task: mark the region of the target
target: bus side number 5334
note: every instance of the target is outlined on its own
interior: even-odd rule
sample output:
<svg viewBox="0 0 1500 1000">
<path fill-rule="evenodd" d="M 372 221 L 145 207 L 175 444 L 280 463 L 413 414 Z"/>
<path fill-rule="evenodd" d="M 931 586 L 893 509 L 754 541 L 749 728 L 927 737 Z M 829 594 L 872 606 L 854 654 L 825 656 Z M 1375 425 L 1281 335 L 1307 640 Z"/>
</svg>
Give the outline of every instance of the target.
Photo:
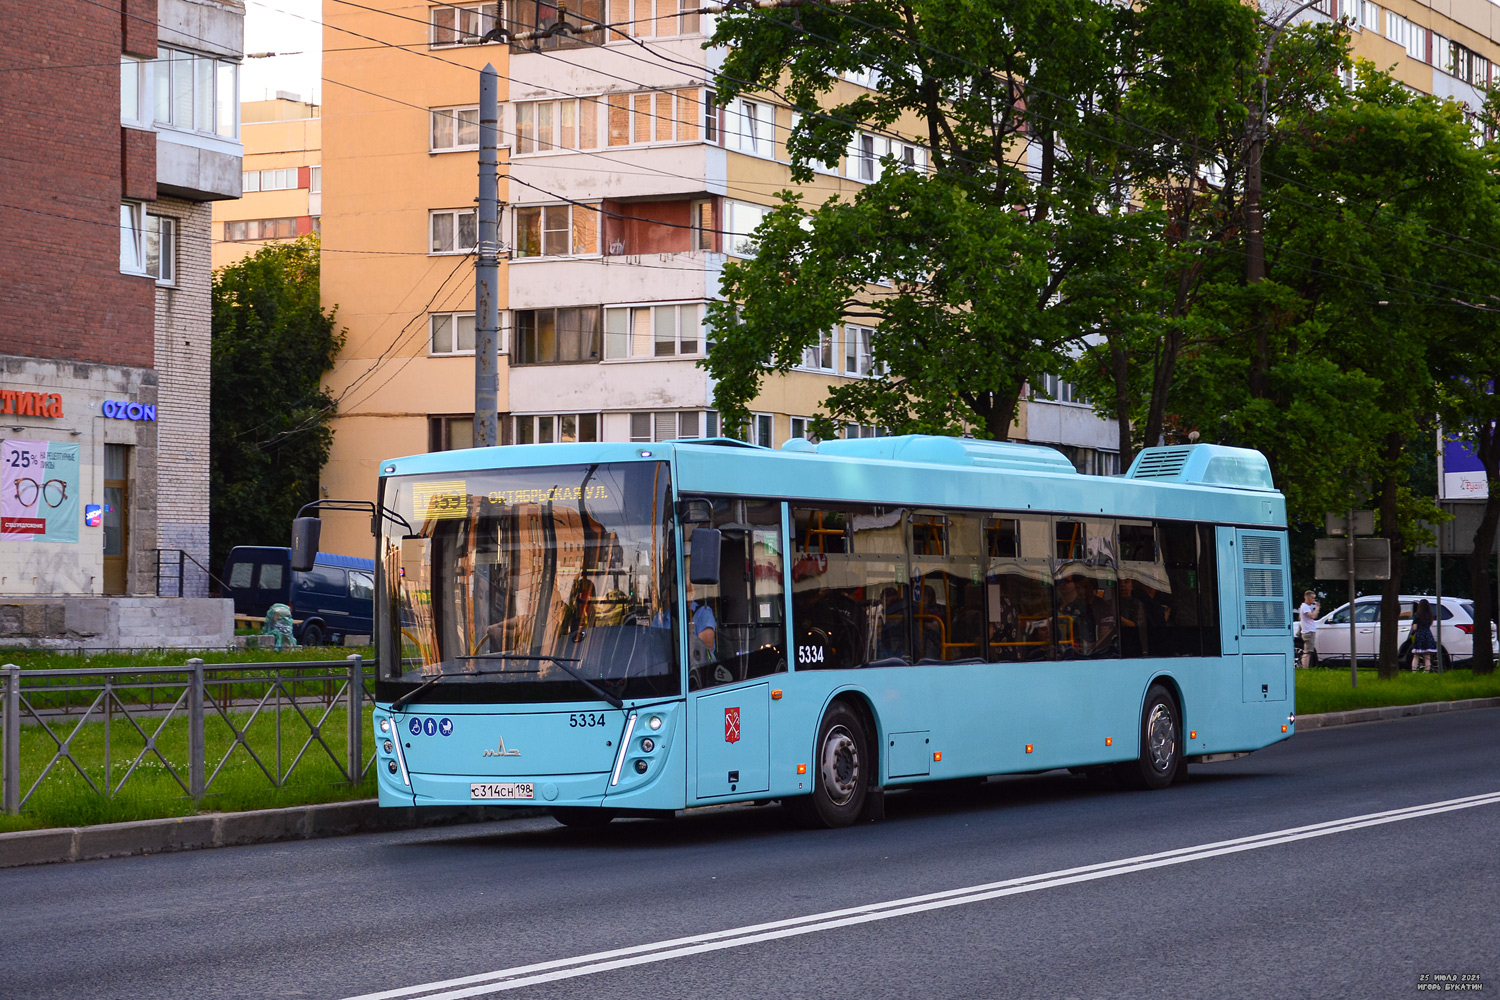
<svg viewBox="0 0 1500 1000">
<path fill-rule="evenodd" d="M 578 728 L 601 727 L 605 725 L 605 713 L 586 713 L 570 713 L 569 718 L 570 728 Z"/>
<path fill-rule="evenodd" d="M 825 650 L 823 646 L 798 645 L 797 654 L 797 663 L 804 664 L 823 663 L 825 656 Z"/>
</svg>

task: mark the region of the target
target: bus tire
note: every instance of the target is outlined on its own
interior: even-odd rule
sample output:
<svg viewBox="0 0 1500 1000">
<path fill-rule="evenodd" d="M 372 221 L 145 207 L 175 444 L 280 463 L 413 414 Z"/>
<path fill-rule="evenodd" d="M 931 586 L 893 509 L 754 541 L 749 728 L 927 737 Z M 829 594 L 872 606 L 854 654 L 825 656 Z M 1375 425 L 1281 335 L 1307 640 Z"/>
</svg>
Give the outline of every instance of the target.
<svg viewBox="0 0 1500 1000">
<path fill-rule="evenodd" d="M 850 826 L 858 820 L 864 808 L 874 762 L 869 750 L 869 741 L 864 724 L 857 712 L 844 702 L 835 702 L 826 712 L 819 727 L 815 748 L 813 789 L 811 794 L 793 800 L 793 809 L 805 824 L 813 827 L 838 828 Z"/>
<path fill-rule="evenodd" d="M 586 807 L 557 807 L 552 810 L 553 818 L 565 826 L 585 829 L 602 827 L 610 823 L 616 816 L 614 810 L 602 808 Z"/>
<path fill-rule="evenodd" d="M 1136 789 L 1164 789 L 1179 779 L 1182 768 L 1182 738 L 1179 707 L 1169 691 L 1160 685 L 1153 685 L 1148 691 L 1142 714 L 1140 738 L 1140 753 L 1137 760 L 1117 765 L 1117 774 L 1123 784 Z"/>
<path fill-rule="evenodd" d="M 304 626 L 300 642 L 304 646 L 320 646 L 323 642 L 323 631 L 317 623 L 309 623 Z"/>
</svg>

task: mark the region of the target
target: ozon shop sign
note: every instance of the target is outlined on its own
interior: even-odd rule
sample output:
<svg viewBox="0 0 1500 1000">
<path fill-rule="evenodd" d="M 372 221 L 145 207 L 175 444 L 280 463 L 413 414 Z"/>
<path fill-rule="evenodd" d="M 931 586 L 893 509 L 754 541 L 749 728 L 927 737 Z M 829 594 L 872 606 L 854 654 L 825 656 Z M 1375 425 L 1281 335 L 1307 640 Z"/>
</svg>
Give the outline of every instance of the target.
<svg viewBox="0 0 1500 1000">
<path fill-rule="evenodd" d="M 134 402 L 107 400 L 102 403 L 102 415 L 107 418 L 135 421 L 145 421 L 154 422 L 157 418 L 157 404 L 143 404 Z"/>
</svg>

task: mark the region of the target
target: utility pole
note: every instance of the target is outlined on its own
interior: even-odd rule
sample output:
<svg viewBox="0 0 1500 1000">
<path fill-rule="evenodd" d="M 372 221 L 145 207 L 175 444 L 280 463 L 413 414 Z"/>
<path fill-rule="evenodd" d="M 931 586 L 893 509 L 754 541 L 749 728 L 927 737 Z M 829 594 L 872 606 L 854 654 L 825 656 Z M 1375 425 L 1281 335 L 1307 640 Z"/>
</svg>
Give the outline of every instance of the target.
<svg viewBox="0 0 1500 1000">
<path fill-rule="evenodd" d="M 1262 195 L 1263 185 L 1262 161 L 1267 134 L 1269 66 L 1274 48 L 1280 35 L 1296 16 L 1321 1 L 1307 0 L 1272 24 L 1272 30 L 1265 44 L 1258 69 L 1259 99 L 1249 118 L 1247 140 L 1244 205 L 1246 230 L 1245 239 L 1245 280 L 1247 285 L 1253 285 L 1265 280 L 1266 267 L 1263 227 Z M 1253 395 L 1259 397 L 1264 394 L 1269 356 L 1269 334 L 1263 318 L 1256 324 L 1256 359 L 1250 374 L 1250 385 Z"/>
<path fill-rule="evenodd" d="M 479 120 L 479 175 L 477 232 L 475 343 L 474 443 L 477 448 L 498 445 L 498 349 L 499 327 L 498 293 L 499 246 L 498 235 L 499 213 L 498 177 L 498 75 L 492 64 L 486 64 L 481 73 Z"/>
</svg>

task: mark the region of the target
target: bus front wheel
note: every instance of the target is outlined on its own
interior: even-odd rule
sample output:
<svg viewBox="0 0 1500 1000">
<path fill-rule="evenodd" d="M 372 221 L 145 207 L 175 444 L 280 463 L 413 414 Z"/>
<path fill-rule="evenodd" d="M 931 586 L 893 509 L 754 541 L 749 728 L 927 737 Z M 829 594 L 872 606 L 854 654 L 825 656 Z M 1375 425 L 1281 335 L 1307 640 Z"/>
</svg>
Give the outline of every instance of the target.
<svg viewBox="0 0 1500 1000">
<path fill-rule="evenodd" d="M 1164 789 L 1179 778 L 1182 767 L 1182 735 L 1180 729 L 1180 713 L 1176 701 L 1164 687 L 1154 684 L 1148 692 L 1143 710 L 1141 725 L 1140 753 L 1137 759 L 1118 765 L 1117 774 L 1123 784 L 1140 789 Z"/>
<path fill-rule="evenodd" d="M 850 826 L 859 818 L 864 807 L 874 762 L 869 750 L 869 742 L 863 722 L 855 711 L 844 702 L 836 702 L 826 711 L 818 731 L 812 794 L 793 799 L 795 811 L 808 826 L 835 828 Z"/>
</svg>

